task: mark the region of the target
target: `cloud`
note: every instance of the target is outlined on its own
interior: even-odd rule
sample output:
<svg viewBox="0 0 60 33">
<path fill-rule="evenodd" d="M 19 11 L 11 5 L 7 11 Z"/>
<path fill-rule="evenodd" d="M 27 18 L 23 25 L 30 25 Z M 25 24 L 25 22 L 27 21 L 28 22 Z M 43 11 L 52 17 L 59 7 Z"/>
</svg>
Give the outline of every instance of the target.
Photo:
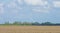
<svg viewBox="0 0 60 33">
<path fill-rule="evenodd" d="M 13 2 L 10 2 L 6 5 L 11 13 L 17 14 L 19 11 L 20 10 L 24 9 L 20 6 L 16 4 L 16 1 L 11 1 Z"/>
<path fill-rule="evenodd" d="M 48 13 L 49 12 L 48 10 L 49 10 L 49 7 L 48 6 L 46 7 L 45 5 L 47 5 L 48 3 L 47 1 L 42 1 L 42 0 L 25 0 L 23 1 L 23 0 L 12 0 L 5 5 L 9 8 L 9 11 L 15 14 L 16 13 L 17 14 L 18 12 L 24 8 L 18 5 L 18 4 L 23 4 L 24 3 L 25 6 L 25 3 L 29 5 L 34 5 L 35 6 L 35 5 L 43 6 L 39 8 L 37 7 L 37 8 L 32 9 L 33 11 L 35 11 L 35 12 L 43 12 L 43 13 Z M 29 7 L 28 7 L 29 10 Z M 16 3 L 16 2 L 18 2 Z M 17 3 L 19 3 L 17 4 Z M 27 10 L 27 9 L 26 10 Z"/>
<path fill-rule="evenodd" d="M 8 6 L 7 4 L 8 8 L 12 8 L 12 10 L 13 8 L 12 13 L 18 13 L 20 11 L 18 10 L 24 9 L 22 7 L 17 5 L 17 3 L 15 2 L 17 1 L 18 3 L 18 4 L 22 4 L 24 2 L 29 5 L 35 5 L 33 6 L 37 5 L 42 6 L 42 9 L 39 9 L 38 7 L 34 9 L 32 9 L 33 11 L 38 12 L 43 12 L 47 13 L 48 12 L 48 8 L 50 7 L 46 6 L 48 7 L 44 6 L 48 4 L 48 2 L 47 1 L 37 0 L 23 0 L 25 1 L 21 0 L 16 0 L 9 3 L 8 2 Z M 40 6 L 40 8 L 41 8 L 41 7 Z M 38 9 L 37 10 L 37 8 L 38 8 Z M 16 11 L 15 12 L 15 10 L 16 10 Z"/>
<path fill-rule="evenodd" d="M 43 9 L 32 9 L 32 11 L 42 13 L 49 13 L 49 10 Z"/>
<path fill-rule="evenodd" d="M 17 0 L 17 2 L 21 5 L 22 5 L 24 1 L 22 0 Z"/>
<path fill-rule="evenodd" d="M 0 4 L 0 14 L 3 14 L 4 12 L 4 10 L 3 5 L 5 4 L 1 3 Z"/>
<path fill-rule="evenodd" d="M 46 1 L 38 0 L 24 0 L 27 4 L 32 5 L 44 5 L 48 3 Z"/>
<path fill-rule="evenodd" d="M 15 8 L 17 6 L 15 2 L 11 2 L 7 4 L 7 7 L 11 8 Z"/>
<path fill-rule="evenodd" d="M 25 0 L 25 2 L 26 4 L 35 6 L 37 7 L 32 7 L 32 11 L 37 12 L 45 13 L 49 13 L 50 8 L 51 9 L 48 4 L 48 1 L 38 0 Z M 39 6 L 39 7 L 38 8 L 38 6 Z"/>
<path fill-rule="evenodd" d="M 14 0 L 13 2 L 8 3 L 7 6 L 9 8 L 11 8 L 22 9 L 22 7 L 18 5 L 17 4 Z"/>
<path fill-rule="evenodd" d="M 60 1 L 55 1 L 53 2 L 54 6 L 55 7 L 60 7 Z"/>
</svg>

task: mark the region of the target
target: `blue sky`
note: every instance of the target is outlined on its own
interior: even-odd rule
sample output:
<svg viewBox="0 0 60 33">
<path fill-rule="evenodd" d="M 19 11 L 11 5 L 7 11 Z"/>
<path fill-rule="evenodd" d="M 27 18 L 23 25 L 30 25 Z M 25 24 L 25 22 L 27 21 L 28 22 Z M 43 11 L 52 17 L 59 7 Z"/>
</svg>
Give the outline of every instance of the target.
<svg viewBox="0 0 60 33">
<path fill-rule="evenodd" d="M 0 23 L 3 23 L 7 21 L 11 22 L 18 21 L 23 21 L 21 22 L 26 21 L 29 22 L 27 21 L 32 22 L 46 22 L 47 21 L 55 23 L 60 23 L 60 0 L 0 0 Z"/>
</svg>

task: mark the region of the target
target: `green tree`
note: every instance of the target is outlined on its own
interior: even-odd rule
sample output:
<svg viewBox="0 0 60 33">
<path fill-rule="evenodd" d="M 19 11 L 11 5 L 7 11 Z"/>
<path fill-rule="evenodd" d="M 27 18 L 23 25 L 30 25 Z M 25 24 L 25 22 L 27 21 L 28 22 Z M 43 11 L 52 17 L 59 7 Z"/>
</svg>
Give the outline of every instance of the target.
<svg viewBox="0 0 60 33">
<path fill-rule="evenodd" d="M 16 21 L 12 24 L 16 25 L 20 23 L 19 22 Z"/>
<path fill-rule="evenodd" d="M 33 25 L 31 23 L 27 22 L 23 22 L 23 25 Z"/>
<path fill-rule="evenodd" d="M 53 24 L 50 22 L 44 22 L 46 23 L 41 23 L 47 25 Z"/>
<path fill-rule="evenodd" d="M 32 25 L 40 25 L 40 23 L 39 22 L 36 22 L 32 23 Z"/>
<path fill-rule="evenodd" d="M 9 25 L 10 24 L 9 21 L 4 23 L 5 25 Z"/>
</svg>

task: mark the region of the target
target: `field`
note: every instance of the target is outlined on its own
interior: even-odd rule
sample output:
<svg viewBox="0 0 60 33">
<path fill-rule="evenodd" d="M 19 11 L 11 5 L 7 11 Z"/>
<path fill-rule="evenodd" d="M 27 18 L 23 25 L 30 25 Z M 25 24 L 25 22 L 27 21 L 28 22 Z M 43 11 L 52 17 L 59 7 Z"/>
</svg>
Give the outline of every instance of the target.
<svg viewBox="0 0 60 33">
<path fill-rule="evenodd" d="M 0 33 L 60 33 L 60 26 L 0 26 Z"/>
</svg>

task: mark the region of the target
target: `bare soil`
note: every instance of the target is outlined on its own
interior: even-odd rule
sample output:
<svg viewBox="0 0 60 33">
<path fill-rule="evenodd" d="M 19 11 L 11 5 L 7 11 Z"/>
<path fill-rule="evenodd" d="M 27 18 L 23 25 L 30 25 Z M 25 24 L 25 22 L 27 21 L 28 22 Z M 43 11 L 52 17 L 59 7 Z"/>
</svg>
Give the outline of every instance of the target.
<svg viewBox="0 0 60 33">
<path fill-rule="evenodd" d="M 0 33 L 60 33 L 60 26 L 0 26 Z"/>
</svg>

